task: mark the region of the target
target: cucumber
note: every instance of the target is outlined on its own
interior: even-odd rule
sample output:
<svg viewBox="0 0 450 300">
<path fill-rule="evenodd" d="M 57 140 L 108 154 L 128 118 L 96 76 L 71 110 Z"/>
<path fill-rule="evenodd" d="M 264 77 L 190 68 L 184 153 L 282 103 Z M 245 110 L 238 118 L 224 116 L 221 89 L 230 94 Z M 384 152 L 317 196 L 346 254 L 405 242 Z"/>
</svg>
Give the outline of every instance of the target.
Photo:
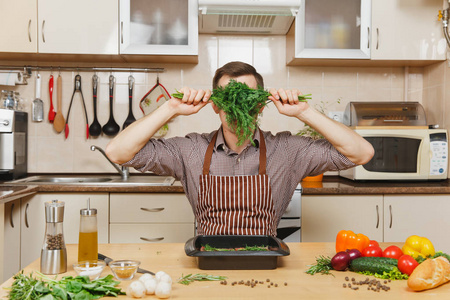
<svg viewBox="0 0 450 300">
<path fill-rule="evenodd" d="M 387 272 L 387 273 L 398 270 L 397 265 L 398 260 L 397 259 L 378 257 L 361 257 L 351 261 L 350 266 L 350 270 L 357 272 L 363 272 L 368 271 L 374 273 L 383 274 L 383 272 Z"/>
</svg>

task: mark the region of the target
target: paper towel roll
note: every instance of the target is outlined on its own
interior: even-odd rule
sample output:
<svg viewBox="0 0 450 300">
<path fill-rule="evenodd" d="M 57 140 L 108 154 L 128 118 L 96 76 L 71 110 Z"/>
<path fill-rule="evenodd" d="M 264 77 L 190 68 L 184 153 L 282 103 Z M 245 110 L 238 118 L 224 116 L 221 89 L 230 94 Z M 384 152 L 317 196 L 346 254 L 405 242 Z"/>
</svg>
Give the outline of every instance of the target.
<svg viewBox="0 0 450 300">
<path fill-rule="evenodd" d="M 17 84 L 23 84 L 24 77 L 22 72 L 16 71 L 0 71 L 0 87 L 1 85 L 8 86 L 14 86 Z"/>
</svg>

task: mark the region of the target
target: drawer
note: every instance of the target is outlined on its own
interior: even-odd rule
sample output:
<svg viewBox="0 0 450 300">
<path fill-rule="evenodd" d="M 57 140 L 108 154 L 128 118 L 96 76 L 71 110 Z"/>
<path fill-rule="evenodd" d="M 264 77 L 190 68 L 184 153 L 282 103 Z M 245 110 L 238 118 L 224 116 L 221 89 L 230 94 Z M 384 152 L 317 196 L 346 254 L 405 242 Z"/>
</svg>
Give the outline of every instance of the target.
<svg viewBox="0 0 450 300">
<path fill-rule="evenodd" d="M 194 222 L 194 215 L 187 197 L 183 194 L 159 193 L 142 194 L 128 193 L 110 193 L 110 223 L 168 223 L 172 222 L 177 223 L 185 223 Z"/>
<path fill-rule="evenodd" d="M 182 243 L 186 242 L 189 238 L 193 237 L 195 228 L 194 223 L 184 223 L 180 224 L 110 224 L 110 243 Z"/>
</svg>

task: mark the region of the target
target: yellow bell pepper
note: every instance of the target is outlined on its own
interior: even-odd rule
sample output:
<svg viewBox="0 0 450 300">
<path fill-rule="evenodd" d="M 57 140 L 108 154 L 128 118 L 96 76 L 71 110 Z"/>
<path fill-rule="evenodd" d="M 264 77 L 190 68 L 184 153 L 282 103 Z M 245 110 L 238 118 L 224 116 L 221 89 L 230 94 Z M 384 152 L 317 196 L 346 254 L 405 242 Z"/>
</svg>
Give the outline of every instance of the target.
<svg viewBox="0 0 450 300">
<path fill-rule="evenodd" d="M 435 254 L 435 250 L 433 245 L 429 239 L 415 235 L 411 235 L 413 236 L 408 237 L 403 247 L 402 248 L 403 253 L 412 256 L 413 258 L 417 258 L 419 256 L 426 257 L 431 256 Z"/>
</svg>

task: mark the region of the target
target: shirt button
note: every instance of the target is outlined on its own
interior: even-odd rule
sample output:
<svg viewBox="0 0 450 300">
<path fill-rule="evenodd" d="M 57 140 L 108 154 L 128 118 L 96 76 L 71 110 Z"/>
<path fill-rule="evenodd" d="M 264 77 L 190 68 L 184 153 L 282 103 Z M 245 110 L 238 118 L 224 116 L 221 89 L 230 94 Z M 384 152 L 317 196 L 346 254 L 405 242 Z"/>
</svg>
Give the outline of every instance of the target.
<svg viewBox="0 0 450 300">
<path fill-rule="evenodd" d="M 238 158 L 237 161 L 240 162 L 240 158 Z"/>
</svg>

